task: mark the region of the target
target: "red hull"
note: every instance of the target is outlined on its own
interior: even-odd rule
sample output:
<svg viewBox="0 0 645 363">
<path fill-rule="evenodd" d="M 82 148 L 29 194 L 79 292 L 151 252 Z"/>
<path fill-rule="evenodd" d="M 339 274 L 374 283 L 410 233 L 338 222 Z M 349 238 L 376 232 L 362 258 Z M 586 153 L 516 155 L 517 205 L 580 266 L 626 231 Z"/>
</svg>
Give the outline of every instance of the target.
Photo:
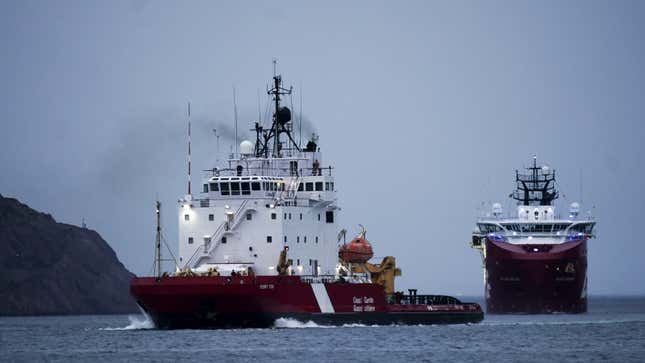
<svg viewBox="0 0 645 363">
<path fill-rule="evenodd" d="M 486 293 L 487 313 L 550 313 L 554 312 L 583 313 L 587 311 L 586 285 L 587 257 L 586 239 L 568 242 L 557 245 L 514 245 L 509 243 L 494 241 L 487 238 L 485 265 L 487 274 L 486 283 Z"/>
<path fill-rule="evenodd" d="M 325 283 L 315 284 L 304 282 L 298 276 L 236 276 L 232 277 L 179 277 L 163 278 L 158 281 L 154 278 L 133 278 L 131 285 L 131 293 L 140 305 L 155 321 L 156 326 L 163 328 L 210 327 L 261 327 L 272 326 L 276 318 L 289 317 L 326 324 L 358 323 L 371 324 L 390 324 L 394 323 L 415 324 L 458 323 L 477 322 L 483 320 L 483 313 L 477 304 L 465 304 L 441 306 L 387 304 L 382 286 L 375 284 Z"/>
</svg>

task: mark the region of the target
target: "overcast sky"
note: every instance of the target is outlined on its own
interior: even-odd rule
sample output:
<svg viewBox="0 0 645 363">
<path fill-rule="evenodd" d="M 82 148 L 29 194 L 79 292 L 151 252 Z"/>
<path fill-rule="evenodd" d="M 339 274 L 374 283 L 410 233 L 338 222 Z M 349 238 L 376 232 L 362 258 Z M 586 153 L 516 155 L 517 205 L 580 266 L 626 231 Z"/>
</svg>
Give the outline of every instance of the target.
<svg viewBox="0 0 645 363">
<path fill-rule="evenodd" d="M 0 146 L 0 194 L 17 198 L 65 223 L 80 224 L 83 218 L 109 242 L 127 268 L 137 274 L 150 274 L 153 256 L 155 198 L 162 200 L 165 239 L 176 250 L 177 200 L 185 191 L 185 104 L 190 99 L 194 118 L 193 170 L 211 168 L 216 158 L 213 127 L 221 131 L 220 149 L 223 153 L 233 142 L 226 134 L 233 125 L 232 87 L 236 87 L 241 131 L 257 118 L 258 98 L 272 76 L 272 59 L 276 57 L 286 85 L 293 85 L 296 109 L 302 92 L 304 113 L 319 135 L 326 162 L 336 167 L 336 184 L 342 209 L 341 222 L 353 235 L 363 223 L 378 256 L 394 255 L 403 271 L 398 287 L 436 293 L 479 295 L 484 291 L 480 254 L 469 247 L 469 239 L 482 202 L 500 201 L 507 210 L 512 207 L 507 195 L 513 190 L 514 170 L 529 164 L 533 155 L 558 171 L 562 207 L 578 200 L 598 218 L 597 238 L 589 242 L 589 293 L 594 294 L 645 294 L 645 244 L 642 237 L 645 167 L 643 152 L 645 104 L 645 1 L 488 1 L 290 2 L 137 1 L 4 1 L 0 2 Z M 263 114 L 268 99 L 263 95 L 260 102 Z"/>
</svg>

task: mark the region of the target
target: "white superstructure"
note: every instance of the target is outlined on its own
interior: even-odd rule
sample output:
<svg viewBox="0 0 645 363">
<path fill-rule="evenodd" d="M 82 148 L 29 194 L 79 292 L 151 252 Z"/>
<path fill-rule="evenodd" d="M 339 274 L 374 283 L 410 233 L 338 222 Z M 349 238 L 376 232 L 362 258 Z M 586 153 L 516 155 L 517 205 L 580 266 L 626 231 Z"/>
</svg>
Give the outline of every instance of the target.
<svg viewBox="0 0 645 363">
<path fill-rule="evenodd" d="M 255 143 L 247 140 L 240 144 L 240 153 L 230 157 L 225 164 L 204 172 L 199 192 L 185 195 L 179 202 L 178 222 L 179 226 L 179 266 L 201 273 L 213 268 L 221 274 L 228 274 L 232 271 L 246 273 L 251 270 L 257 275 L 276 275 L 280 253 L 288 246 L 287 257 L 290 261 L 289 274 L 300 275 L 334 275 L 338 261 L 337 238 L 339 230 L 337 224 L 339 208 L 336 202 L 336 191 L 332 166 L 323 166 L 323 158 L 317 144 L 319 138 L 314 134 L 304 148 L 292 139 L 291 111 L 280 105 L 280 96 L 292 92 L 281 87 L 281 76 L 274 76 L 274 87 L 268 92 L 276 103 L 271 129 L 264 129 L 257 123 L 255 129 L 257 136 Z M 280 140 L 281 135 L 288 136 L 283 144 Z"/>
<path fill-rule="evenodd" d="M 500 203 L 493 203 L 489 212 L 477 221 L 477 229 L 473 234 L 472 245 L 476 248 L 483 248 L 483 239 L 487 236 L 497 240 L 519 245 L 532 244 L 559 244 L 576 238 L 580 234 L 592 237 L 595 222 L 590 215 L 580 216 L 580 204 L 576 202 L 571 204 L 566 218 L 561 218 L 556 212 L 553 202 L 559 196 L 555 186 L 555 171 L 547 166 L 538 167 L 534 157 L 532 167 L 528 168 L 529 174 L 516 173 L 516 189 L 510 196 L 519 202 L 512 215 L 505 215 Z"/>
</svg>

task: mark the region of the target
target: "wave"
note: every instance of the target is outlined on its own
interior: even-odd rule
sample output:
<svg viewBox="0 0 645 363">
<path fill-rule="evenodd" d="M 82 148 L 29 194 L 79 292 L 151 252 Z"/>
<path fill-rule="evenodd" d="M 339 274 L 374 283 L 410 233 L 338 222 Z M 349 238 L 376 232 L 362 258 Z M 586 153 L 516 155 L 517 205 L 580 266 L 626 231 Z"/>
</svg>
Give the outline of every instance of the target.
<svg viewBox="0 0 645 363">
<path fill-rule="evenodd" d="M 128 316 L 130 324 L 124 327 L 115 327 L 117 328 L 110 327 L 104 328 L 100 328 L 100 330 L 112 331 L 129 330 L 139 330 L 154 329 L 155 327 L 154 323 L 147 314 L 143 314 L 143 319 L 140 319 L 136 316 Z"/>
<path fill-rule="evenodd" d="M 351 323 L 340 325 L 320 325 L 310 320 L 306 322 L 300 321 L 296 319 L 290 318 L 278 318 L 274 323 L 274 328 L 358 328 L 375 327 L 379 327 L 379 325 L 368 325 L 357 323 Z"/>
<path fill-rule="evenodd" d="M 317 324 L 312 321 L 303 322 L 292 318 L 278 318 L 274 323 L 274 328 L 325 328 L 328 326 L 322 326 Z"/>
</svg>

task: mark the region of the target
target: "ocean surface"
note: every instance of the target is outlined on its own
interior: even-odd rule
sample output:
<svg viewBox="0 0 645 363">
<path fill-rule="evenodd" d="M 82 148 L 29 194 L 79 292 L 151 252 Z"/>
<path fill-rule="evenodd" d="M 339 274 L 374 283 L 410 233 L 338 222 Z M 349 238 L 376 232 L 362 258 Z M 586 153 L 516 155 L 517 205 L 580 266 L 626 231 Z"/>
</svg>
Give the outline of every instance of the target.
<svg viewBox="0 0 645 363">
<path fill-rule="evenodd" d="M 273 329 L 231 330 L 186 330 L 168 331 L 158 330 L 142 315 L 15 317 L 0 317 L 0 362 L 39 361 L 102 361 L 173 362 L 177 361 L 234 362 L 258 361 L 263 362 L 289 361 L 298 362 L 419 361 L 534 362 L 582 362 L 599 361 L 622 362 L 645 362 L 645 297 L 596 297 L 590 299 L 589 313 L 577 315 L 488 315 L 480 324 L 433 326 L 369 326 L 355 325 L 335 327 L 320 327 L 313 323 L 279 319 Z"/>
</svg>

